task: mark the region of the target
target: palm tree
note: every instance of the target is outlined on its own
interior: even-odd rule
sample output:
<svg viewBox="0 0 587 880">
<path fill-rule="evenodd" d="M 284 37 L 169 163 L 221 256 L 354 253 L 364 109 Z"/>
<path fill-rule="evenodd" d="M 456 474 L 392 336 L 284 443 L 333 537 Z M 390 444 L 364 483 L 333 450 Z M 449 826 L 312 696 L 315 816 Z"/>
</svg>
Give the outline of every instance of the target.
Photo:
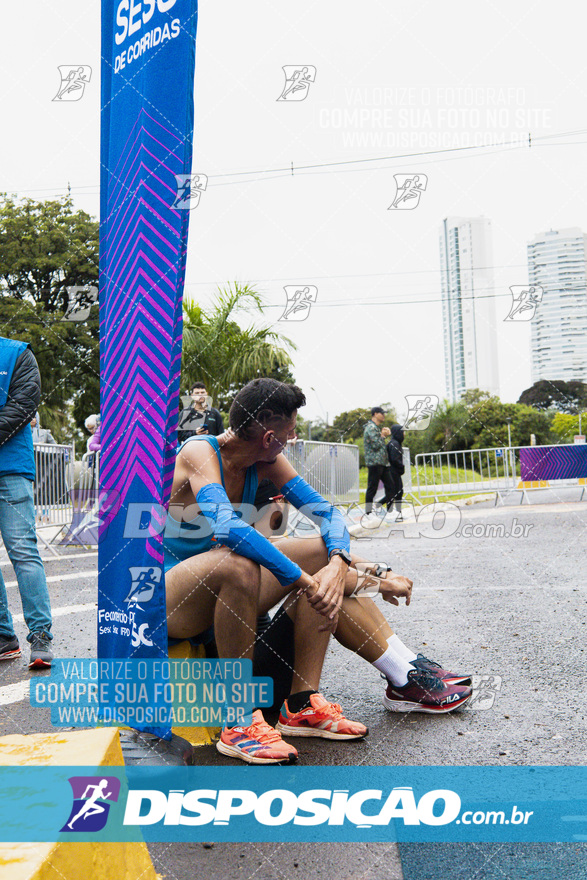
<svg viewBox="0 0 587 880">
<path fill-rule="evenodd" d="M 251 326 L 242 329 L 233 318 L 239 313 L 263 312 L 263 299 L 255 289 L 247 285 L 240 286 L 235 283 L 219 289 L 211 306 L 206 309 L 194 303 L 184 303 L 184 319 L 182 373 L 182 388 L 188 387 L 196 381 L 203 381 L 210 395 L 216 400 L 233 388 L 241 386 L 257 376 L 271 375 L 276 372 L 286 372 L 293 363 L 288 350 L 295 350 L 296 346 L 290 339 L 272 330 L 271 325 Z"/>
<path fill-rule="evenodd" d="M 461 402 L 454 403 L 444 400 L 437 408 L 429 427 L 434 443 L 442 452 L 467 448 L 470 442 L 472 430 L 470 413 Z"/>
</svg>

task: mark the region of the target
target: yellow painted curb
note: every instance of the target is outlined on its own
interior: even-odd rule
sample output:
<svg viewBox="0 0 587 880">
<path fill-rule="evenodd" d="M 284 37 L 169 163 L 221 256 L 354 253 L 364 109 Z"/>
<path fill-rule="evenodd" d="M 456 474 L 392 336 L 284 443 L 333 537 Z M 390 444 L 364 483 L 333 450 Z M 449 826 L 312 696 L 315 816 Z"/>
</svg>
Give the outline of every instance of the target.
<svg viewBox="0 0 587 880">
<path fill-rule="evenodd" d="M 184 738 L 193 746 L 210 745 L 220 733 L 220 728 L 214 727 L 173 727 L 172 732 L 177 735 Z M 203 646 L 193 646 L 190 642 L 186 640 L 177 645 L 169 647 L 168 655 L 170 659 L 196 659 L 205 657 L 205 651 Z"/>
<path fill-rule="evenodd" d="M 158 880 L 145 843 L 140 842 L 122 843 L 97 843 L 60 842 L 56 843 L 0 843 L 0 874 L 3 880 L 102 880 Z M 102 728 L 93 730 L 51 734 L 13 735 L 0 738 L 0 765 L 9 766 L 53 765 L 58 766 L 123 766 L 124 762 L 117 729 Z"/>
<path fill-rule="evenodd" d="M 96 729 L 49 734 L 9 735 L 0 738 L 0 766 L 38 765 L 75 766 L 93 765 L 124 766 L 124 762 L 117 729 L 113 728 L 100 728 Z"/>
<path fill-rule="evenodd" d="M 534 481 L 520 481 L 518 484 L 518 489 L 528 489 L 549 487 L 549 481 L 541 480 Z"/>
</svg>

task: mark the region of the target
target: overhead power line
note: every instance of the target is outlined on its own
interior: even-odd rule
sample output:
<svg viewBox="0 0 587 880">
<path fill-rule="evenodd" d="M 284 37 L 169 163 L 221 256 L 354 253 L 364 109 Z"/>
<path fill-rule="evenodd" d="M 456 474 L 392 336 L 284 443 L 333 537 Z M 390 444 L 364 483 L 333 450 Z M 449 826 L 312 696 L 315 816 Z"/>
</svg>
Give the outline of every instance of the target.
<svg viewBox="0 0 587 880">
<path fill-rule="evenodd" d="M 524 143 L 518 139 L 504 142 L 427 150 L 372 157 L 295 165 L 294 161 L 281 167 L 256 169 L 245 171 L 226 172 L 208 175 L 209 185 L 232 185 L 241 182 L 237 180 L 220 182 L 224 178 L 241 178 L 249 175 L 248 183 L 260 180 L 273 179 L 272 175 L 294 177 L 296 173 L 328 173 L 328 169 L 337 169 L 339 173 L 348 173 L 356 171 L 359 165 L 367 166 L 372 163 L 424 158 L 448 154 L 453 154 L 453 158 L 459 158 L 476 151 L 487 154 L 523 149 L 534 149 L 544 146 L 572 146 L 582 144 L 586 141 L 571 141 L 560 144 L 545 143 L 550 140 L 587 134 L 587 129 L 533 136 L 528 131 L 528 142 Z M 22 189 L 1 186 L 3 190 L 12 194 L 21 193 L 49 192 L 66 194 L 69 190 L 66 183 L 63 187 Z M 86 195 L 98 194 L 99 189 L 97 184 L 71 186 L 71 191 L 76 191 Z M 84 194 L 81 190 L 90 190 Z"/>
</svg>

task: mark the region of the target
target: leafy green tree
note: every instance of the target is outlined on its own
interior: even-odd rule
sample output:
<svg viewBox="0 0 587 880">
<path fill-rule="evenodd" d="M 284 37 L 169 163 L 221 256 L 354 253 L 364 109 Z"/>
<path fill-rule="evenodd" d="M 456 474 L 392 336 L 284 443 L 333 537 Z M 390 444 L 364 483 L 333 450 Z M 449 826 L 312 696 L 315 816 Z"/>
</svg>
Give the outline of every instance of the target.
<svg viewBox="0 0 587 880">
<path fill-rule="evenodd" d="M 524 391 L 520 396 L 518 403 L 528 405 L 540 410 L 554 410 L 564 413 L 574 414 L 587 408 L 587 384 L 579 381 L 545 380 L 540 380 Z"/>
<path fill-rule="evenodd" d="M 355 408 L 357 409 L 341 413 L 335 417 L 332 423 L 333 432 L 337 438 L 337 442 L 355 442 L 358 438 L 362 437 L 365 426 L 371 418 L 370 408 Z"/>
<path fill-rule="evenodd" d="M 462 402 L 450 403 L 445 400 L 438 407 L 432 419 L 429 427 L 434 443 L 438 444 L 438 448 L 447 451 L 460 450 L 468 448 L 473 438 L 473 432 L 471 424 L 471 412 Z"/>
<path fill-rule="evenodd" d="M 505 404 L 495 397 L 486 401 L 476 408 L 472 415 L 472 420 L 475 425 L 475 439 L 471 448 L 484 448 L 508 445 L 508 426 L 507 419 L 511 418 L 511 437 L 513 446 L 519 446 L 530 445 L 531 434 L 535 434 L 537 445 L 547 444 L 552 441 L 551 424 L 551 416 L 524 404 Z"/>
<path fill-rule="evenodd" d="M 492 398 L 493 395 L 487 391 L 476 388 L 466 390 L 460 399 L 459 403 L 466 407 L 468 409 L 475 407 Z"/>
<path fill-rule="evenodd" d="M 409 448 L 412 461 L 414 461 L 415 455 L 428 452 L 443 451 L 458 451 L 470 448 L 475 436 L 475 429 L 471 417 L 471 412 L 462 402 L 454 403 L 444 400 L 439 405 L 426 430 L 407 430 L 404 443 Z"/>
<path fill-rule="evenodd" d="M 579 423 L 579 414 L 575 415 L 564 413 L 556 413 L 553 418 L 552 423 L 552 432 L 559 443 L 566 444 L 573 443 L 573 439 L 574 435 L 585 432 L 587 428 L 587 413 L 582 413 L 581 426 Z M 578 428 L 581 427 L 581 432 Z"/>
<path fill-rule="evenodd" d="M 219 289 L 211 306 L 206 308 L 191 302 L 184 302 L 183 356 L 182 361 L 182 389 L 189 388 L 195 381 L 203 381 L 210 395 L 224 412 L 228 409 L 234 395 L 244 384 L 257 377 L 268 376 L 284 381 L 294 381 L 291 372 L 292 360 L 288 350 L 295 350 L 296 346 L 291 340 L 272 330 L 270 325 L 241 327 L 235 318 L 244 314 L 263 313 L 263 299 L 255 289 L 247 285 L 232 284 Z"/>
<path fill-rule="evenodd" d="M 41 424 L 51 430 L 57 440 L 63 442 L 71 438 L 70 414 L 79 430 L 88 414 L 99 411 L 100 392 L 97 347 L 98 326 L 97 318 L 90 322 L 76 323 L 62 320 L 63 315 L 60 311 L 48 314 L 41 303 L 29 302 L 5 295 L 0 298 L 0 335 L 30 343 L 38 363 L 41 377 L 42 394 L 39 409 Z M 81 440 L 83 432 L 77 431 L 77 439 Z"/>
<path fill-rule="evenodd" d="M 508 446 L 508 418 L 510 422 L 512 445 L 517 446 L 529 445 L 532 433 L 539 445 L 551 443 L 554 437 L 551 427 L 552 417 L 550 413 L 541 412 L 527 405 L 502 403 L 498 397 L 475 388 L 465 393 L 459 402 L 451 403 L 445 400 L 439 406 L 426 431 L 406 431 L 405 445 L 409 447 L 412 462 L 417 454 L 440 451 L 457 452 L 464 450 Z M 458 465 L 458 456 L 454 459 Z"/>
<path fill-rule="evenodd" d="M 0 287 L 8 294 L 18 299 L 42 303 L 45 313 L 65 312 L 69 304 L 67 288 L 73 286 L 97 285 L 99 274 L 99 223 L 84 211 L 74 211 L 72 199 L 39 202 L 27 198 L 19 203 L 6 194 L 0 194 Z"/>
<path fill-rule="evenodd" d="M 310 432 L 309 430 L 308 437 L 303 439 L 310 439 L 317 442 L 326 442 L 327 436 L 327 429 L 325 421 L 321 417 L 308 422 L 308 427 L 311 428 L 311 437 L 309 436 Z"/>
<path fill-rule="evenodd" d="M 232 384 L 225 393 L 220 393 L 217 399 L 219 408 L 228 414 L 230 407 L 235 396 L 242 387 L 249 381 L 260 376 L 276 379 L 278 381 L 290 384 L 295 384 L 295 380 L 289 368 L 286 366 L 282 367 L 277 367 L 273 369 L 268 369 L 264 372 L 259 372 L 253 375 L 250 375 L 242 381 Z M 227 417 L 224 421 L 225 425 L 229 423 Z"/>
<path fill-rule="evenodd" d="M 354 443 L 363 437 L 364 430 L 367 422 L 371 420 L 371 407 L 366 408 L 357 408 L 350 411 L 343 412 L 336 416 L 328 430 L 328 438 L 330 442 L 350 442 Z M 386 414 L 383 425 L 389 427 L 398 422 L 395 411 L 388 402 L 380 405 L 386 410 Z"/>
<path fill-rule="evenodd" d="M 42 402 L 39 409 L 42 424 L 50 428 L 57 440 L 71 439 L 70 415 L 79 429 L 90 412 L 99 412 L 99 329 L 97 304 L 91 308 L 88 319 L 82 322 L 65 321 L 64 316 L 70 304 L 69 287 L 87 288 L 98 284 L 99 264 L 99 223 L 83 211 L 75 211 L 71 199 L 40 202 L 29 199 L 19 202 L 5 194 L 0 197 L 0 335 L 29 342 L 39 364 L 42 382 Z M 84 305 L 84 297 L 77 295 L 78 304 Z"/>
</svg>

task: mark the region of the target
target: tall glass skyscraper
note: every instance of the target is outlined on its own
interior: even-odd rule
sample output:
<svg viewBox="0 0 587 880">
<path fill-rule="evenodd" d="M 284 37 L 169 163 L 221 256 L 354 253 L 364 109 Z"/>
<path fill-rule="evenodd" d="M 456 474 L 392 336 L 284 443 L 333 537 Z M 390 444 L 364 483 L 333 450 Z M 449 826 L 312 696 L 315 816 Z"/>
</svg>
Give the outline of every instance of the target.
<svg viewBox="0 0 587 880">
<path fill-rule="evenodd" d="M 451 217 L 443 220 L 440 236 L 441 276 L 445 374 L 447 398 L 456 403 L 467 389 L 478 388 L 499 395 L 499 387 L 491 230 L 491 221 L 484 217 L 472 218 Z"/>
<path fill-rule="evenodd" d="M 587 277 L 586 256 L 587 236 L 577 227 L 550 231 L 538 235 L 527 245 L 528 257 L 529 283 L 543 287 L 543 296 L 531 323 L 532 382 L 547 379 L 587 381 Z"/>
</svg>

